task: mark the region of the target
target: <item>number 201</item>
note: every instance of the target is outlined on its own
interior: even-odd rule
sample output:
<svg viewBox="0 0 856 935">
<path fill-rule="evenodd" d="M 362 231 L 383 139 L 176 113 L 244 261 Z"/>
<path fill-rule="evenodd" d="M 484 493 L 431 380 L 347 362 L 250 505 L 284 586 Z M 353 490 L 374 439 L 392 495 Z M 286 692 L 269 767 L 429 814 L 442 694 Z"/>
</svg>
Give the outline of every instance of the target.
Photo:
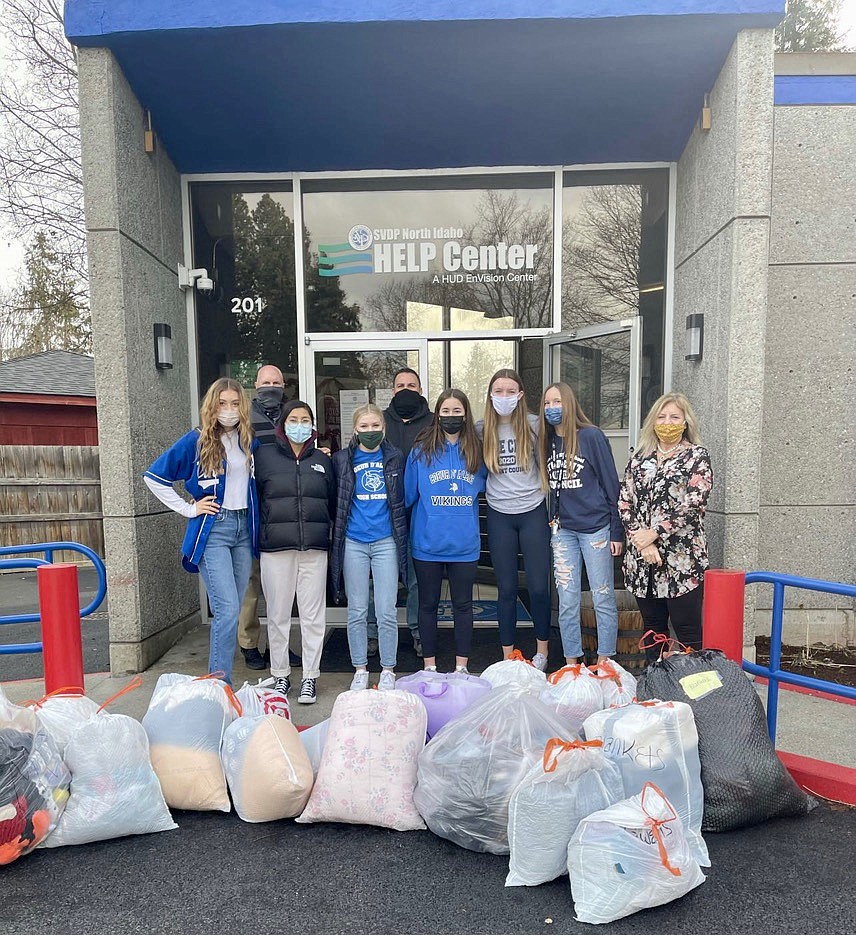
<svg viewBox="0 0 856 935">
<path fill-rule="evenodd" d="M 249 314 L 254 311 L 261 313 L 263 306 L 263 301 L 261 297 L 253 298 L 249 297 L 232 297 L 232 312 L 236 314 L 241 313 Z"/>
</svg>

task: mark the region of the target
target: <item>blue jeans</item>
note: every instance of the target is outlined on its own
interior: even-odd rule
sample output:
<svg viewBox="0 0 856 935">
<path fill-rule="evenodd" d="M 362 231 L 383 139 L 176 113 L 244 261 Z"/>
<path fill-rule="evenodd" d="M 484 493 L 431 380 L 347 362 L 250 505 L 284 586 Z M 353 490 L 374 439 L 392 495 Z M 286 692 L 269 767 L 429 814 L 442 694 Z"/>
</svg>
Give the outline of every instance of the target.
<svg viewBox="0 0 856 935">
<path fill-rule="evenodd" d="M 369 572 L 372 576 L 377 616 L 381 667 L 392 669 L 396 666 L 398 635 L 396 605 L 399 571 L 398 551 L 392 536 L 370 543 L 363 543 L 347 538 L 345 542 L 344 561 L 344 581 L 348 604 L 347 631 L 352 664 L 356 667 L 367 666 L 367 618 L 369 598 Z"/>
<path fill-rule="evenodd" d="M 206 588 L 213 615 L 211 627 L 208 672 L 222 671 L 226 682 L 230 684 L 240 608 L 247 588 L 253 560 L 246 510 L 233 511 L 222 509 L 215 517 L 199 566 L 200 572 Z"/>
<path fill-rule="evenodd" d="M 407 585 L 406 616 L 407 624 L 414 638 L 419 638 L 419 626 L 418 622 L 419 600 L 416 574 L 412 557 L 408 551 L 407 570 Z M 378 639 L 378 631 L 376 615 L 374 605 L 373 593 L 370 591 L 367 628 L 369 639 Z"/>
<path fill-rule="evenodd" d="M 581 577 L 583 560 L 588 577 L 597 621 L 598 656 L 615 655 L 618 625 L 618 615 L 614 591 L 613 562 L 610 546 L 610 526 L 593 533 L 580 533 L 565 529 L 553 530 L 552 542 L 554 573 L 559 603 L 559 624 L 565 658 L 579 658 L 583 654 L 580 625 Z"/>
</svg>

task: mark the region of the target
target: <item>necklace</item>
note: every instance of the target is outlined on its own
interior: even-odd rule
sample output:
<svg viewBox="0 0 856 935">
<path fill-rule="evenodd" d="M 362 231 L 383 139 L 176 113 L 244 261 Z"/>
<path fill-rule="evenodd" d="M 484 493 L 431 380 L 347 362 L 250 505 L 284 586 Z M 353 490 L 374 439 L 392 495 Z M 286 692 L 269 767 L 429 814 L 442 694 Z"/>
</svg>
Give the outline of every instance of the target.
<svg viewBox="0 0 856 935">
<path fill-rule="evenodd" d="M 660 454 L 664 456 L 669 456 L 679 448 L 682 446 L 680 441 L 672 447 L 668 449 L 664 449 L 658 441 L 657 449 Z"/>
</svg>

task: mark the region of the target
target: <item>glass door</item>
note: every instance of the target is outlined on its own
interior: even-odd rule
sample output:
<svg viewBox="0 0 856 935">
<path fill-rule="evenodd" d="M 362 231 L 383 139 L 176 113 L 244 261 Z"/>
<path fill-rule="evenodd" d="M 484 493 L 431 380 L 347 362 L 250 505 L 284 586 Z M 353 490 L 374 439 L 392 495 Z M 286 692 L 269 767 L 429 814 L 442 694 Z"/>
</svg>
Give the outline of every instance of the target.
<svg viewBox="0 0 856 935">
<path fill-rule="evenodd" d="M 557 382 L 565 382 L 571 386 L 588 418 L 603 430 L 610 442 L 618 474 L 622 476 L 630 455 L 634 448 L 641 422 L 640 399 L 640 318 L 636 318 L 594 325 L 550 336 L 544 340 L 544 386 Z"/>
<path fill-rule="evenodd" d="M 308 383 L 314 397 L 308 400 L 315 410 L 319 445 L 326 446 L 334 452 L 347 445 L 352 432 L 353 411 L 369 401 L 386 410 L 391 400 L 393 376 L 405 366 L 418 372 L 423 388 L 427 387 L 428 367 L 427 339 L 381 338 L 363 339 L 349 336 L 334 339 L 309 338 Z"/>
</svg>

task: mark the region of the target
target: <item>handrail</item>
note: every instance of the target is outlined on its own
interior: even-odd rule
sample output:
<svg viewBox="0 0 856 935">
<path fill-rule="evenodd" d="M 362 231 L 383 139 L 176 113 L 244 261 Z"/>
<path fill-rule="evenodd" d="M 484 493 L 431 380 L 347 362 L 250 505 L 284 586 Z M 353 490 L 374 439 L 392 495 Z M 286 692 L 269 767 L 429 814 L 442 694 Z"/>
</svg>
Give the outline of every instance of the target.
<svg viewBox="0 0 856 935">
<path fill-rule="evenodd" d="M 79 543 L 60 541 L 52 542 L 0 547 L 0 569 L 25 568 L 36 568 L 53 563 L 55 553 L 59 551 L 73 551 L 84 555 L 95 567 L 98 580 L 98 590 L 92 601 L 80 611 L 81 618 L 91 615 L 103 602 L 107 591 L 106 569 L 103 560 L 90 548 Z M 0 645 L 0 655 L 9 655 L 42 652 L 43 646 L 41 642 Z M 0 616 L 0 625 L 41 622 L 41 616 L 37 612 L 27 614 L 12 614 Z M 34 553 L 41 553 L 45 555 L 44 559 L 32 557 L 26 558 L 1 558 L 5 555 L 30 555 Z"/>
<path fill-rule="evenodd" d="M 742 663 L 743 669 L 753 675 L 767 678 L 767 719 L 769 736 L 775 742 L 777 722 L 779 684 L 783 683 L 856 700 L 856 687 L 845 686 L 837 683 L 781 670 L 781 653 L 785 588 L 792 587 L 856 598 L 856 585 L 827 581 L 765 571 L 748 572 L 745 577 L 746 583 L 768 583 L 773 585 L 772 619 L 770 643 L 770 658 L 768 666 L 762 666 L 744 659 Z"/>
</svg>

